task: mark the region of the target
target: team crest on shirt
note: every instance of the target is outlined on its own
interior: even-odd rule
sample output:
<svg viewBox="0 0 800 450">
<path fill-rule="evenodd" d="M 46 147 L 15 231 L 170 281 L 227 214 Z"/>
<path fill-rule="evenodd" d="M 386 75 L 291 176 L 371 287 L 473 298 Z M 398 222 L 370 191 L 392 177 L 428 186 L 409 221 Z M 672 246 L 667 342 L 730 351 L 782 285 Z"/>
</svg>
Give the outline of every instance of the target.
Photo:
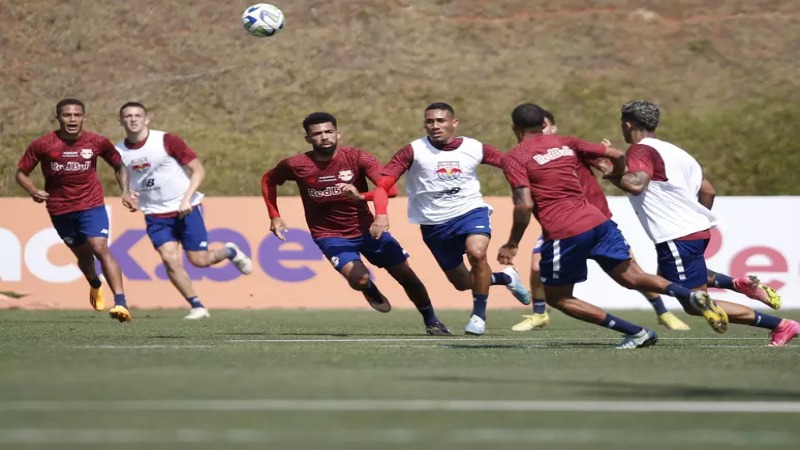
<svg viewBox="0 0 800 450">
<path fill-rule="evenodd" d="M 446 181 L 454 180 L 459 178 L 462 172 L 460 165 L 458 161 L 443 161 L 438 163 L 437 169 L 435 173 L 439 179 Z"/>
<path fill-rule="evenodd" d="M 338 177 L 341 181 L 346 182 L 348 182 L 352 180 L 354 176 L 352 170 L 342 170 L 340 171 L 339 172 Z"/>
<path fill-rule="evenodd" d="M 80 152 L 80 156 L 84 158 L 85 159 L 91 159 L 93 155 L 93 149 L 89 148 L 87 149 L 81 149 Z"/>
<path fill-rule="evenodd" d="M 135 171 L 139 173 L 143 173 L 150 169 L 151 165 L 147 159 L 148 158 L 140 158 L 131 160 L 130 169 Z"/>
</svg>

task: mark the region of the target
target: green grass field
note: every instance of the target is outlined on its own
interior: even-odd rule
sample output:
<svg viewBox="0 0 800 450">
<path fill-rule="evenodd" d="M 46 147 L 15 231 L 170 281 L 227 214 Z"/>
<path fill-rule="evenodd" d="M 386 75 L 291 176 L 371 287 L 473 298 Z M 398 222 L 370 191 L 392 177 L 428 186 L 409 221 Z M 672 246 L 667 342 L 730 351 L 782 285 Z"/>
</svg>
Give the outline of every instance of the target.
<svg viewBox="0 0 800 450">
<path fill-rule="evenodd" d="M 371 311 L 213 311 L 212 319 L 201 322 L 181 321 L 184 310 L 135 311 L 134 322 L 124 325 L 88 311 L 37 312 L 0 310 L 0 449 L 73 448 L 349 448 L 517 448 L 522 444 L 543 448 L 707 448 L 711 446 L 796 449 L 800 440 L 800 389 L 798 345 L 768 349 L 765 331 L 735 326 L 727 335 L 715 335 L 699 320 L 690 317 L 691 333 L 659 331 L 661 341 L 651 349 L 616 352 L 617 334 L 554 314 L 550 330 L 516 334 L 508 329 L 519 319 L 519 311 L 490 311 L 488 335 L 481 337 L 456 336 L 443 338 L 424 336 L 416 311 L 397 311 L 385 316 Z M 454 331 L 460 331 L 467 317 L 466 311 L 443 311 L 439 316 Z M 653 313 L 640 311 L 619 314 L 655 328 Z M 763 413 L 774 408 L 773 402 L 781 402 L 787 413 Z"/>
</svg>

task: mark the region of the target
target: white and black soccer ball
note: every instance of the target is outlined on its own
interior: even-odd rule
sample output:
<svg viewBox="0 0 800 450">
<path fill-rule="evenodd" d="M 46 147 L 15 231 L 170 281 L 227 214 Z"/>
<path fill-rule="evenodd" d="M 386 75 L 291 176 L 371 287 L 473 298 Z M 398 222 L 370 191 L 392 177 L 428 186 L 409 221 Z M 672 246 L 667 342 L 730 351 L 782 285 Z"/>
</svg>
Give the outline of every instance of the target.
<svg viewBox="0 0 800 450">
<path fill-rule="evenodd" d="M 270 4 L 256 4 L 247 8 L 242 15 L 242 23 L 245 30 L 253 36 L 262 37 L 267 37 L 272 36 L 285 27 L 285 20 L 283 12 L 275 6 Z"/>
</svg>

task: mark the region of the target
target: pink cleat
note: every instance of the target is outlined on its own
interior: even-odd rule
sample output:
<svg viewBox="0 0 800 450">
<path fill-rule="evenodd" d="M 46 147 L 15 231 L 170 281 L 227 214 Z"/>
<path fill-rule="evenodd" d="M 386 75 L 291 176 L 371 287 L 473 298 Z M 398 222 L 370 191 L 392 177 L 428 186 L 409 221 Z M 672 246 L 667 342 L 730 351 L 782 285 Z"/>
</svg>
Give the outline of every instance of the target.
<svg viewBox="0 0 800 450">
<path fill-rule="evenodd" d="M 772 347 L 785 346 L 800 332 L 800 323 L 793 320 L 783 319 L 779 326 L 770 333 L 771 343 L 768 345 Z"/>
<path fill-rule="evenodd" d="M 772 288 L 761 283 L 759 279 L 755 276 L 750 275 L 737 278 L 733 280 L 734 290 L 750 298 L 761 302 L 773 309 L 780 309 L 782 300 L 779 294 Z"/>
</svg>

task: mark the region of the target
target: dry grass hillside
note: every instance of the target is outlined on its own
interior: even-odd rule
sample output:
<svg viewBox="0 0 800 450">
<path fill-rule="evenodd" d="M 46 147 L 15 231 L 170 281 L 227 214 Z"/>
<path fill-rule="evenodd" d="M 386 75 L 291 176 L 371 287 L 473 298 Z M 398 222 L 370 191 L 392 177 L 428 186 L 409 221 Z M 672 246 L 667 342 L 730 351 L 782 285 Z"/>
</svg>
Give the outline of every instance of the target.
<svg viewBox="0 0 800 450">
<path fill-rule="evenodd" d="M 16 162 L 29 140 L 53 128 L 53 106 L 60 97 L 75 96 L 87 102 L 90 128 L 118 140 L 117 109 L 126 100 L 140 100 L 151 107 L 154 127 L 181 134 L 201 155 L 211 170 L 204 190 L 213 195 L 258 195 L 260 174 L 281 158 L 305 150 L 300 123 L 305 113 L 323 109 L 338 115 L 346 143 L 371 150 L 383 159 L 421 133 L 421 111 L 428 102 L 442 100 L 453 104 L 462 122 L 460 131 L 505 149 L 513 145 L 508 112 L 520 101 L 534 101 L 554 110 L 563 131 L 590 139 L 619 138 L 617 113 L 622 102 L 639 96 L 657 101 L 663 108 L 661 135 L 694 152 L 706 167 L 721 194 L 799 194 L 796 172 L 800 165 L 800 105 L 800 2 L 796 0 L 671 0 L 667 1 L 599 0 L 331 0 L 274 0 L 287 16 L 287 28 L 274 38 L 252 38 L 241 29 L 239 17 L 250 1 L 98 0 L 26 1 L 0 0 L 0 72 L 0 195 L 21 195 L 13 180 Z M 487 168 L 483 177 L 487 193 L 503 194 L 508 190 L 497 171 Z M 111 181 L 110 170 L 103 170 L 104 181 Z"/>
</svg>

